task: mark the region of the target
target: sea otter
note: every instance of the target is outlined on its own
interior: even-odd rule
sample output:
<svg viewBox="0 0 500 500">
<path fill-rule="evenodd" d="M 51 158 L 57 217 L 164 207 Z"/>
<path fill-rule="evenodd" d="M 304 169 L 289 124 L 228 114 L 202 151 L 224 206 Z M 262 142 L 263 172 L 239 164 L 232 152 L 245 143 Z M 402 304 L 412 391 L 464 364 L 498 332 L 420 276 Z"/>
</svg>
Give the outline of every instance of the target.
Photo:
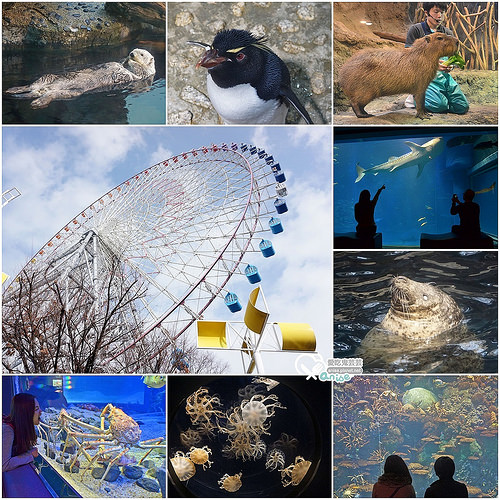
<svg viewBox="0 0 500 500">
<path fill-rule="evenodd" d="M 103 63 L 92 67 L 59 75 L 49 74 L 43 76 L 30 85 L 8 88 L 6 92 L 22 98 L 35 98 L 31 103 L 32 108 L 45 108 L 54 100 L 69 99 L 91 91 L 102 91 L 128 88 L 143 84 L 151 84 L 155 73 L 155 62 L 153 57 L 147 50 L 135 48 L 122 63 L 114 62 Z"/>
</svg>

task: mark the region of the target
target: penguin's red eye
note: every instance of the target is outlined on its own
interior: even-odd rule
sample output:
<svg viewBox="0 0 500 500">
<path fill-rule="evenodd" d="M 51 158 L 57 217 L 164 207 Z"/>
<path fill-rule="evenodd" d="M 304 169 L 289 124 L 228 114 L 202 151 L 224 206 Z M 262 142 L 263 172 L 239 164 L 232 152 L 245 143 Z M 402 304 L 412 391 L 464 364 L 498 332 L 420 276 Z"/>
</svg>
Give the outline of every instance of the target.
<svg viewBox="0 0 500 500">
<path fill-rule="evenodd" d="M 241 52 L 236 55 L 236 59 L 237 61 L 241 61 L 247 56 L 243 53 Z"/>
</svg>

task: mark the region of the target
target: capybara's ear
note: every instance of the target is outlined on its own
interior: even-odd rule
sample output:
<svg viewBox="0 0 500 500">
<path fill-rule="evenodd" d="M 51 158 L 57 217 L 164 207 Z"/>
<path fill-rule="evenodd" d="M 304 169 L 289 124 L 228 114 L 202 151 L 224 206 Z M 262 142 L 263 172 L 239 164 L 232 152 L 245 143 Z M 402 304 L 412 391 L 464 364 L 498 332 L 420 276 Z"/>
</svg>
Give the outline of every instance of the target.
<svg viewBox="0 0 500 500">
<path fill-rule="evenodd" d="M 425 39 L 428 44 L 430 41 L 430 37 L 428 35 L 424 37 L 426 38 Z"/>
</svg>

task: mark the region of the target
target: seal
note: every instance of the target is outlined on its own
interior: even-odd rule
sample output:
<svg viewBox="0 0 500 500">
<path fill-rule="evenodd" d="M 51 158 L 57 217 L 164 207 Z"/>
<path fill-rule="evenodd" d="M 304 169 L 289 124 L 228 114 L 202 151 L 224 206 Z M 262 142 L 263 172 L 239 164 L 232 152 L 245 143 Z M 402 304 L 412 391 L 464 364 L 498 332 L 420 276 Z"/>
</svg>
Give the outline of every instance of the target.
<svg viewBox="0 0 500 500">
<path fill-rule="evenodd" d="M 108 62 L 77 71 L 69 72 L 60 75 L 50 74 L 45 75 L 29 85 L 9 88 L 5 92 L 23 98 L 35 98 L 31 103 L 32 108 L 43 108 L 48 106 L 53 100 L 70 99 L 89 92 L 123 89 L 130 87 L 137 88 L 143 85 L 151 84 L 155 73 L 155 64 L 154 57 L 145 49 L 134 48 L 123 62 Z"/>
<path fill-rule="evenodd" d="M 424 372 L 437 371 L 446 371 L 450 365 L 443 361 L 449 356 L 456 356 L 459 352 L 464 359 L 470 357 L 468 367 L 476 366 L 480 367 L 479 359 L 474 352 L 465 353 L 460 346 L 460 342 L 470 341 L 472 337 L 466 327 L 462 311 L 453 298 L 434 285 L 415 281 L 403 276 L 398 276 L 392 279 L 390 287 L 391 299 L 390 309 L 380 324 L 371 329 L 362 341 L 355 354 L 363 358 L 365 372 L 375 367 L 376 371 L 393 366 L 399 370 Z M 457 372 L 467 371 L 466 364 L 461 368 L 455 364 L 453 369 Z"/>
</svg>

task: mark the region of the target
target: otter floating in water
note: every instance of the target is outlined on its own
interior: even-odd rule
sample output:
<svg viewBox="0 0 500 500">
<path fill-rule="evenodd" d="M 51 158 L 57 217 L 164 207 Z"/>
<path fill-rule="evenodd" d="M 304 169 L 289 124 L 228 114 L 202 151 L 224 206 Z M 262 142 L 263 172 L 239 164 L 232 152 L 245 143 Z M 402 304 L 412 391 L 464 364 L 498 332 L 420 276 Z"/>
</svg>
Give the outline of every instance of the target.
<svg viewBox="0 0 500 500">
<path fill-rule="evenodd" d="M 430 284 L 417 282 L 403 276 L 398 276 L 392 279 L 390 288 L 392 305 L 381 323 L 370 330 L 364 338 L 356 351 L 356 355 L 363 358 L 364 371 L 402 371 L 463 373 L 481 371 L 483 366 L 482 359 L 478 354 L 484 350 L 482 342 L 477 340 L 467 329 L 461 309 L 452 298 L 440 289 Z"/>
<path fill-rule="evenodd" d="M 114 90 L 151 84 L 155 73 L 155 62 L 153 57 L 147 50 L 135 48 L 122 63 L 110 62 L 101 64 L 84 69 L 59 75 L 49 74 L 43 76 L 29 85 L 9 88 L 5 92 L 23 98 L 35 98 L 31 103 L 32 108 L 45 108 L 54 100 L 69 99 L 91 91 L 99 91 Z"/>
</svg>

